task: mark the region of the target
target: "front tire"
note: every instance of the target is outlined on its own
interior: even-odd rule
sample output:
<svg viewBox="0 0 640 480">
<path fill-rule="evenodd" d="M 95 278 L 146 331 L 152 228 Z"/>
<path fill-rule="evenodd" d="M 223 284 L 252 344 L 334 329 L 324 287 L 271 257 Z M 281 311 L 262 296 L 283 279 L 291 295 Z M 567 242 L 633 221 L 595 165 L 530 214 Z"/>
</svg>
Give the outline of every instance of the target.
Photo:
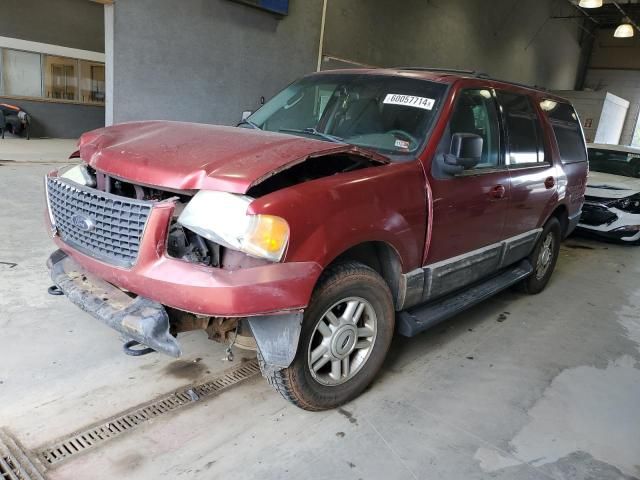
<svg viewBox="0 0 640 480">
<path fill-rule="evenodd" d="M 312 411 L 319 411 L 337 407 L 356 397 L 372 382 L 382 365 L 392 340 L 395 317 L 391 293 L 384 279 L 371 268 L 356 262 L 347 262 L 330 267 L 323 275 L 305 312 L 296 356 L 290 367 L 265 375 L 267 379 L 284 398 L 301 408 Z"/>
<path fill-rule="evenodd" d="M 532 294 L 538 294 L 545 288 L 555 268 L 559 254 L 561 235 L 561 225 L 557 218 L 553 217 L 548 220 L 534 249 L 529 258 L 533 267 L 533 271 L 531 275 L 521 283 L 522 289 L 525 293 Z"/>
</svg>

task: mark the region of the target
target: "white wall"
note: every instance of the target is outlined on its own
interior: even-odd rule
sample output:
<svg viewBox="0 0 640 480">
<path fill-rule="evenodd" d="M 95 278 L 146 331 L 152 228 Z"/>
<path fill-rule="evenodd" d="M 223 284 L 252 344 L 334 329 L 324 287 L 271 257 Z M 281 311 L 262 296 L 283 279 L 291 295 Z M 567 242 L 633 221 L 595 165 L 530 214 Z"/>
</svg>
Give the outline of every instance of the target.
<svg viewBox="0 0 640 480">
<path fill-rule="evenodd" d="M 582 91 L 573 91 L 558 91 L 554 92 L 572 102 L 577 112 L 584 131 L 585 136 L 587 143 L 594 143 L 604 103 L 606 92 Z"/>
<path fill-rule="evenodd" d="M 631 144 L 640 113 L 640 71 L 635 70 L 590 69 L 587 74 L 585 88 L 601 91 L 606 91 L 630 101 L 630 105 L 622 131 L 620 140 L 620 144 L 627 145 Z"/>
<path fill-rule="evenodd" d="M 572 102 L 579 116 L 584 132 L 587 143 L 619 144 L 630 102 L 624 99 L 603 90 L 599 91 L 589 91 L 558 91 L 554 92 Z"/>
<path fill-rule="evenodd" d="M 613 37 L 613 30 L 599 30 L 597 34 L 589 64 L 589 68 L 584 86 L 594 90 L 610 92 L 629 101 L 630 105 L 622 133 L 620 144 L 632 144 L 634 132 L 640 115 L 640 34 L 631 38 L 623 39 Z M 636 145 L 640 146 L 640 131 L 636 137 Z"/>
<path fill-rule="evenodd" d="M 628 101 L 607 92 L 603 106 L 598 129 L 595 138 L 595 143 L 610 144 L 619 144 L 621 135 L 626 118 L 629 105 Z"/>
<path fill-rule="evenodd" d="M 105 125 L 110 127 L 114 122 L 114 101 L 113 96 L 114 74 L 114 5 L 105 5 L 104 10 L 105 51 L 105 84 L 106 88 L 105 95 Z"/>
</svg>

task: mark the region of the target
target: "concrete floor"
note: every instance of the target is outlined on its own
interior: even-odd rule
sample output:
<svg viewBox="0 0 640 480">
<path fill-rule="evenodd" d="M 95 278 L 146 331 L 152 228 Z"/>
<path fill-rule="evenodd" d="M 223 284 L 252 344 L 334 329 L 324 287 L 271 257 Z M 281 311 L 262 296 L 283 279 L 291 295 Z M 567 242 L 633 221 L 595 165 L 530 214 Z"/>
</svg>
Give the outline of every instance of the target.
<svg viewBox="0 0 640 480">
<path fill-rule="evenodd" d="M 66 162 L 70 154 L 77 149 L 77 139 L 32 139 L 28 140 L 14 136 L 10 134 L 6 134 L 6 139 L 0 139 L 0 162 L 4 163 L 23 162 L 35 163 L 48 162 L 58 163 L 59 162 Z"/>
<path fill-rule="evenodd" d="M 560 261 L 548 289 L 536 297 L 508 291 L 414 339 L 397 338 L 380 377 L 365 394 L 342 409 L 310 414 L 287 403 L 258 376 L 219 396 L 158 419 L 46 472 L 49 479 L 208 479 L 229 477 L 243 479 L 573 479 L 631 479 L 640 475 L 640 249 L 572 238 L 562 248 Z M 42 175 L 51 167 L 35 163 L 0 163 L 0 224 L 4 233 L 0 251 L 0 427 L 6 427 L 27 449 L 36 449 L 55 439 L 192 382 L 202 381 L 230 366 L 222 360 L 224 348 L 207 340 L 204 334 L 192 333 L 180 337 L 185 355 L 178 361 L 157 354 L 135 359 L 121 354 L 119 337 L 62 298 L 47 295 L 48 277 L 44 262 L 53 247 L 43 225 Z"/>
</svg>

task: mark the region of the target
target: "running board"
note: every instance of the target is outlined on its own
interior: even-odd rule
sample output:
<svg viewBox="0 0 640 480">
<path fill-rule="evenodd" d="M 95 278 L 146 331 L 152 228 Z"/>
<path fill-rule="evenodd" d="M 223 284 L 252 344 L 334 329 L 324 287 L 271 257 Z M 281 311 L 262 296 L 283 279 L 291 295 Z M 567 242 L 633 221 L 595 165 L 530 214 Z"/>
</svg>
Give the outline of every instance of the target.
<svg viewBox="0 0 640 480">
<path fill-rule="evenodd" d="M 526 278 L 532 273 L 533 269 L 528 259 L 521 262 L 482 282 L 467 288 L 460 292 L 426 304 L 417 306 L 397 313 L 397 331 L 401 336 L 411 337 L 449 318 L 511 286 Z"/>
</svg>

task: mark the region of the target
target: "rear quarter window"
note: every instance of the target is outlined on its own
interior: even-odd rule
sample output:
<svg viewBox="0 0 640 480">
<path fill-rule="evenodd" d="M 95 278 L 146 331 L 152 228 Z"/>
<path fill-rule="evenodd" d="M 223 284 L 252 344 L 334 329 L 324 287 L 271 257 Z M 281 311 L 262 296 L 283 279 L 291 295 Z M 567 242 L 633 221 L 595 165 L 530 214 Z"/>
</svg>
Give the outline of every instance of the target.
<svg viewBox="0 0 640 480">
<path fill-rule="evenodd" d="M 561 103 L 550 100 L 543 100 L 540 105 L 551 124 L 557 143 L 561 160 L 564 164 L 582 162 L 587 162 L 587 153 L 583 135 L 579 120 L 577 114 L 574 109 L 570 104 Z"/>
<path fill-rule="evenodd" d="M 510 167 L 529 166 L 549 162 L 545 158 L 545 149 L 540 121 L 529 96 L 501 91 L 497 91 L 497 97 L 501 106 L 507 133 L 508 163 Z"/>
</svg>

